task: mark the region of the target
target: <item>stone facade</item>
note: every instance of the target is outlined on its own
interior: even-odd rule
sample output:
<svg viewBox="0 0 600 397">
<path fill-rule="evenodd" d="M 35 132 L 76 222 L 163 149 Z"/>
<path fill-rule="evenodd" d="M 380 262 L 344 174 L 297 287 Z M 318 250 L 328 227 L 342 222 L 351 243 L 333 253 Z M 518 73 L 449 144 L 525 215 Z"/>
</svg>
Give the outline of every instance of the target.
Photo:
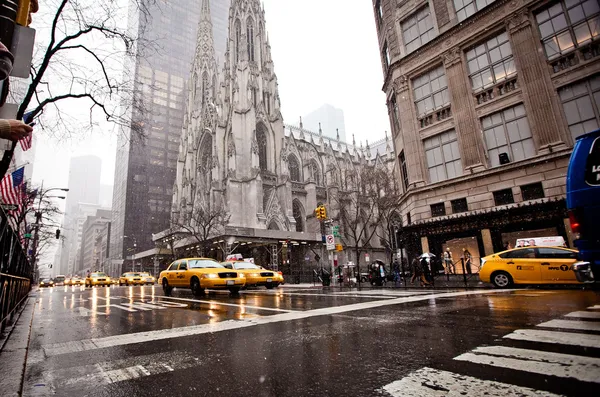
<svg viewBox="0 0 600 397">
<path fill-rule="evenodd" d="M 228 223 L 213 233 L 214 241 L 231 240 L 231 246 L 243 241 L 244 246 L 266 244 L 271 252 L 283 251 L 284 262 L 291 265 L 316 256 L 308 247 L 321 248 L 321 229 L 313 211 L 319 204 L 330 204 L 339 193 L 347 190 L 349 180 L 354 180 L 359 168 L 366 165 L 393 167 L 395 157 L 391 136 L 367 145 L 348 144 L 338 139 L 324 137 L 322 131 L 312 132 L 302 128 L 284 124 L 280 109 L 281 103 L 265 22 L 264 11 L 257 0 L 233 0 L 231 4 L 227 50 L 224 65 L 217 65 L 213 42 L 209 0 L 203 0 L 198 42 L 181 139 L 176 181 L 173 190 L 172 225 L 180 225 L 192 222 L 194 211 L 221 208 L 229 215 Z M 386 258 L 379 243 L 374 240 L 370 247 L 374 259 L 379 255 Z M 289 254 L 289 248 L 281 247 L 281 239 L 306 249 L 292 248 L 294 255 Z M 168 241 L 169 235 L 168 231 L 154 236 L 155 242 Z M 178 247 L 193 246 L 193 241 L 183 240 Z M 275 264 L 280 260 L 272 253 L 268 261 Z M 347 260 L 344 253 L 340 253 L 339 263 Z"/>
<path fill-rule="evenodd" d="M 568 224 L 564 222 L 565 177 L 570 154 L 576 137 L 600 126 L 600 55 L 597 23 L 600 13 L 598 1 L 578 2 L 527 0 L 493 0 L 485 2 L 442 0 L 373 0 L 384 74 L 383 89 L 387 96 L 395 150 L 401 164 L 404 193 L 402 204 L 404 239 L 413 243 L 414 252 L 429 249 L 440 252 L 453 239 L 474 238 L 481 256 L 500 250 L 519 233 L 558 233 L 570 240 Z M 530 221 L 511 222 L 509 214 L 517 208 L 531 206 Z M 540 220 L 535 212 L 550 201 L 561 203 L 552 216 Z M 473 226 L 469 217 L 489 212 L 489 224 Z M 566 16 L 565 26 L 547 20 L 561 13 Z M 470 2 L 473 8 L 459 8 Z"/>
</svg>

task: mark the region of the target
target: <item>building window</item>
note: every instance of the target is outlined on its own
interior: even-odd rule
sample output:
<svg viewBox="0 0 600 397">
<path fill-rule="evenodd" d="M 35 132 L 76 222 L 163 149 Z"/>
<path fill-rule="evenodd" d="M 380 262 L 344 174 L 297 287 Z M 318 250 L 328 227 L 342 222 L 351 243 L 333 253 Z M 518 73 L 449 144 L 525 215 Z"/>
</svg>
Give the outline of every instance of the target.
<svg viewBox="0 0 600 397">
<path fill-rule="evenodd" d="M 446 215 L 445 205 L 446 204 L 442 203 L 431 204 L 431 211 L 432 217 L 442 216 Z"/>
<path fill-rule="evenodd" d="M 304 217 L 302 207 L 300 203 L 296 200 L 294 200 L 293 203 L 293 216 L 296 222 L 296 232 L 304 232 Z"/>
<path fill-rule="evenodd" d="M 399 161 L 402 178 L 404 189 L 404 191 L 407 191 L 409 187 L 409 181 L 408 177 L 407 166 L 404 151 L 401 151 L 400 155 L 399 156 Z"/>
<path fill-rule="evenodd" d="M 476 92 L 494 85 L 515 75 L 516 71 L 511 48 L 507 33 L 504 32 L 499 35 L 490 39 L 483 43 L 474 47 L 466 53 L 467 63 L 473 90 Z"/>
<path fill-rule="evenodd" d="M 241 24 L 240 20 L 236 20 L 235 25 L 235 61 L 236 63 L 240 61 L 241 48 Z"/>
<path fill-rule="evenodd" d="M 252 18 L 247 19 L 247 42 L 248 60 L 252 62 L 256 61 L 255 60 L 255 50 L 254 39 L 255 41 L 254 34 L 254 27 Z"/>
<path fill-rule="evenodd" d="M 381 0 L 377 0 L 375 4 L 375 11 L 377 19 L 378 24 L 380 27 L 383 22 L 383 11 L 381 3 Z"/>
<path fill-rule="evenodd" d="M 318 185 L 320 186 L 321 184 L 320 172 L 319 167 L 314 160 L 312 161 L 311 161 L 308 167 L 309 175 L 310 180 L 314 182 Z"/>
<path fill-rule="evenodd" d="M 495 203 L 496 206 L 505 205 L 514 203 L 514 199 L 512 189 L 508 188 L 510 189 L 505 189 L 498 191 L 493 192 L 494 199 Z"/>
<path fill-rule="evenodd" d="M 495 1 L 496 0 L 453 0 L 458 20 L 460 22 L 464 20 Z"/>
<path fill-rule="evenodd" d="M 561 88 L 558 91 L 564 110 L 569 129 L 574 140 L 581 135 L 599 128 L 600 124 L 600 74 L 587 79 Z"/>
<path fill-rule="evenodd" d="M 412 80 L 415 103 L 417 109 L 418 117 L 424 116 L 434 111 L 448 106 L 450 102 L 444 67 L 441 66 Z"/>
<path fill-rule="evenodd" d="M 298 161 L 294 155 L 289 156 L 289 167 L 290 179 L 295 182 L 302 182 L 300 169 Z"/>
<path fill-rule="evenodd" d="M 468 210 L 468 205 L 466 197 L 461 199 L 451 200 L 452 213 L 458 213 L 467 212 Z"/>
<path fill-rule="evenodd" d="M 386 41 L 383 46 L 382 55 L 383 57 L 386 70 L 390 65 L 390 55 L 388 46 Z"/>
<path fill-rule="evenodd" d="M 267 139 L 264 128 L 261 124 L 256 132 L 257 138 L 258 150 L 259 162 L 259 166 L 261 171 L 265 171 L 268 169 L 267 154 Z"/>
<path fill-rule="evenodd" d="M 453 129 L 445 133 L 423 140 L 424 145 L 428 170 L 429 170 L 430 182 L 434 183 L 448 179 L 454 178 L 462 175 L 462 166 L 456 133 Z"/>
<path fill-rule="evenodd" d="M 541 182 L 520 186 L 522 196 L 522 200 L 525 201 L 540 199 L 545 197 L 543 186 Z"/>
<path fill-rule="evenodd" d="M 482 123 L 486 143 L 488 151 L 488 155 L 491 167 L 495 167 L 510 161 L 519 161 L 534 156 L 536 152 L 525 112 L 524 105 L 520 104 L 483 118 Z M 506 160 L 500 160 L 501 154 L 503 158 L 509 157 Z"/>
<path fill-rule="evenodd" d="M 566 1 L 562 0 L 543 10 L 535 14 L 544 47 L 546 52 L 547 58 L 551 60 L 567 53 L 593 40 L 597 39 L 600 35 L 600 7 L 597 0 L 570 0 Z"/>
<path fill-rule="evenodd" d="M 410 212 L 408 212 L 406 213 L 407 219 L 407 225 L 410 225 L 412 223 L 411 216 Z"/>
<path fill-rule="evenodd" d="M 434 27 L 431 14 L 428 6 L 425 6 L 405 20 L 401 22 L 401 26 L 402 34 L 406 51 L 407 54 L 412 52 L 431 40 L 435 37 Z"/>
</svg>

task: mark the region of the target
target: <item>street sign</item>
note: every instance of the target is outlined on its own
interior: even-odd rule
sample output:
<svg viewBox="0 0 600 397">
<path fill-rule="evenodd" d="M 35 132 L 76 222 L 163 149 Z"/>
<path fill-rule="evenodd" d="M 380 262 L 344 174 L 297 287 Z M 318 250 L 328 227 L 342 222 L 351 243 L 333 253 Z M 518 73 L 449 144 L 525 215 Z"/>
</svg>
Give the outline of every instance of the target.
<svg viewBox="0 0 600 397">
<path fill-rule="evenodd" d="M 6 211 L 14 211 L 18 209 L 18 205 L 12 204 L 1 204 L 2 208 Z"/>
<path fill-rule="evenodd" d="M 366 254 L 365 255 L 365 260 L 366 262 L 370 262 L 370 257 L 368 253 Z"/>
<path fill-rule="evenodd" d="M 327 235 L 326 238 L 326 242 L 327 250 L 335 250 L 335 239 L 334 235 Z"/>
<path fill-rule="evenodd" d="M 339 230 L 339 226 L 334 226 L 333 225 L 332 230 L 334 237 L 340 237 Z"/>
</svg>

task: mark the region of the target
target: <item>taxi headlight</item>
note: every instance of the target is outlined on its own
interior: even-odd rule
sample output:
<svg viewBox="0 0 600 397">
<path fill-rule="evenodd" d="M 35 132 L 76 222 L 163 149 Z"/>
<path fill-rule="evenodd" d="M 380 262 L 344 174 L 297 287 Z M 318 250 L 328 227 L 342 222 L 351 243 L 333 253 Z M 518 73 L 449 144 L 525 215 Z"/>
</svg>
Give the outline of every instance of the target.
<svg viewBox="0 0 600 397">
<path fill-rule="evenodd" d="M 205 274 L 201 277 L 205 278 L 209 278 L 213 279 L 214 278 L 218 278 L 218 274 L 214 273 L 208 273 L 210 274 Z"/>
<path fill-rule="evenodd" d="M 261 275 L 258 273 L 253 273 L 248 276 L 252 277 L 258 277 Z"/>
<path fill-rule="evenodd" d="M 238 277 L 241 278 L 245 278 L 245 274 L 241 273 L 238 273 Z"/>
</svg>

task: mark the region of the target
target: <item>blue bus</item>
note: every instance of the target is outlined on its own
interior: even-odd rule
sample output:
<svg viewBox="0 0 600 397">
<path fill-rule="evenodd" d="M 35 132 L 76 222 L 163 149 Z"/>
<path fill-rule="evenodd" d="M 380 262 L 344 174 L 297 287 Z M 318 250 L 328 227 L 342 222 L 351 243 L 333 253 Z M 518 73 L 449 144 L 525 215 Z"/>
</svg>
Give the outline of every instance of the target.
<svg viewBox="0 0 600 397">
<path fill-rule="evenodd" d="M 574 243 L 580 254 L 580 260 L 573 267 L 579 281 L 584 282 L 600 281 L 600 128 L 577 138 L 570 160 L 567 175 L 567 207 L 572 231 L 574 235 Z"/>
</svg>

